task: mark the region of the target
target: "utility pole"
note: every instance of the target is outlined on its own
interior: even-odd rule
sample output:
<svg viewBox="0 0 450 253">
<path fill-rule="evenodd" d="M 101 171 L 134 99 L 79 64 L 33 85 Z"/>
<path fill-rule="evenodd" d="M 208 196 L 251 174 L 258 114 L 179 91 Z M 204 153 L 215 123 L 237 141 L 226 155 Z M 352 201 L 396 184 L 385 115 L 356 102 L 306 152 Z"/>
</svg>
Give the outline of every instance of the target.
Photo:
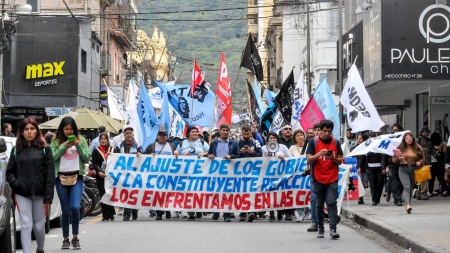
<svg viewBox="0 0 450 253">
<path fill-rule="evenodd" d="M 307 90 L 308 98 L 311 94 L 311 83 L 310 64 L 310 52 L 311 54 L 310 47 L 310 6 L 310 2 L 311 1 L 307 0 L 307 79 Z"/>
<path fill-rule="evenodd" d="M 343 33 L 342 35 L 343 29 L 343 23 L 342 18 L 343 20 L 342 9 L 342 0 L 339 0 L 339 8 L 338 10 L 339 14 L 338 16 L 339 20 L 339 24 L 338 26 L 339 30 L 338 35 L 339 33 L 338 48 L 338 78 L 337 80 L 339 88 L 339 97 L 342 93 L 343 87 L 343 43 Z M 339 106 L 339 114 L 341 126 L 340 129 L 342 139 L 344 135 L 345 137 L 345 133 L 344 129 L 346 125 L 345 121 L 345 117 L 343 117 L 343 107 L 340 103 Z"/>
<path fill-rule="evenodd" d="M 2 112 L 1 112 L 4 106 L 2 102 L 3 90 L 3 55 L 6 50 L 4 50 L 3 46 L 7 46 L 2 43 L 6 43 L 8 42 L 5 42 L 1 41 L 2 45 L 1 44 L 0 61 L 0 125 L 1 127 L 3 123 L 2 120 Z M 4 28 L 5 14 L 5 10 L 4 8 L 5 4 L 5 0 L 2 0 L 2 11 L 1 16 L 2 14 L 1 25 L 1 29 L 0 31 L 2 39 L 3 40 L 4 37 L 5 39 L 7 35 L 3 34 L 5 33 Z"/>
</svg>

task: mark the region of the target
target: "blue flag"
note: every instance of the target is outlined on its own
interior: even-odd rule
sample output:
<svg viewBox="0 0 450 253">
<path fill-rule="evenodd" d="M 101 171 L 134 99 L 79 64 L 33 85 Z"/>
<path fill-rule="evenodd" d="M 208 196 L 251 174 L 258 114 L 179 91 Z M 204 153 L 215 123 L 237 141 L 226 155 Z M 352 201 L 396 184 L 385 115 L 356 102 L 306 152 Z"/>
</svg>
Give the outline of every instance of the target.
<svg viewBox="0 0 450 253">
<path fill-rule="evenodd" d="M 159 122 L 154 111 L 149 95 L 142 78 L 140 79 L 141 86 L 139 99 L 138 106 L 138 114 L 140 122 L 143 135 L 142 147 L 146 148 L 150 143 L 155 142 L 159 128 L 160 123 Z"/>
<path fill-rule="evenodd" d="M 213 121 L 215 94 L 205 86 L 197 86 L 194 91 L 194 98 L 191 97 L 191 93 L 189 92 L 191 87 L 190 85 L 176 85 L 174 86 L 166 86 L 169 96 L 169 102 L 173 109 L 180 115 L 183 120 L 187 125 L 200 126 L 205 126 L 209 127 L 214 123 Z"/>
<path fill-rule="evenodd" d="M 263 103 L 261 99 L 261 91 L 260 91 L 257 79 L 255 78 L 254 82 L 252 86 L 259 109 L 260 112 L 263 112 L 263 109 L 265 109 L 263 105 Z"/>
<path fill-rule="evenodd" d="M 168 134 L 170 138 L 171 121 L 169 103 L 168 93 L 166 87 L 166 85 L 159 83 L 155 81 L 156 85 L 161 89 L 162 99 L 163 99 L 162 104 L 161 110 L 158 118 L 159 122 L 164 126 L 164 128 L 168 133 Z"/>
<path fill-rule="evenodd" d="M 269 105 L 275 101 L 275 96 L 276 98 L 277 93 L 271 91 L 267 89 L 265 91 L 265 96 L 267 104 Z"/>
<path fill-rule="evenodd" d="M 333 96 L 330 91 L 329 86 L 325 77 L 323 77 L 316 89 L 313 96 L 315 101 L 317 105 L 321 110 L 326 120 L 330 120 L 334 122 L 333 137 L 340 138 L 340 123 L 338 107 L 335 104 Z"/>
<path fill-rule="evenodd" d="M 277 111 L 277 106 L 275 103 L 271 103 L 263 114 L 261 118 L 261 129 L 264 135 L 267 136 L 267 134 L 268 134 L 274 118 Z"/>
</svg>

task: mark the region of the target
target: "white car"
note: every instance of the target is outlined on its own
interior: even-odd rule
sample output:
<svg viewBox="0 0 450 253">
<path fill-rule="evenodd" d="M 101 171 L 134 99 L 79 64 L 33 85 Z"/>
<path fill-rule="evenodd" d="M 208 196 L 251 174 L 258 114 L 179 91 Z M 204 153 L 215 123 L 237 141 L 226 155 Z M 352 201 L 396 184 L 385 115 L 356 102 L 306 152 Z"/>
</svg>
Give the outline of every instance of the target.
<svg viewBox="0 0 450 253">
<path fill-rule="evenodd" d="M 50 225 L 52 225 L 52 227 L 61 227 L 60 218 L 62 212 L 60 203 L 55 188 L 55 193 L 53 199 L 52 204 L 50 208 L 49 214 L 46 218 L 45 231 L 45 233 L 48 233 L 50 229 Z M 6 156 L 7 156 L 6 161 L 9 161 L 9 159 L 11 152 L 12 148 L 15 146 L 16 142 L 16 137 L 6 137 L 2 136 L 1 138 L 3 138 L 6 142 L 7 147 Z M 16 231 L 19 233 L 16 233 L 18 240 L 16 241 L 19 246 L 20 242 L 20 237 L 21 225 L 19 215 L 17 208 L 16 208 L 15 212 L 16 222 Z"/>
</svg>

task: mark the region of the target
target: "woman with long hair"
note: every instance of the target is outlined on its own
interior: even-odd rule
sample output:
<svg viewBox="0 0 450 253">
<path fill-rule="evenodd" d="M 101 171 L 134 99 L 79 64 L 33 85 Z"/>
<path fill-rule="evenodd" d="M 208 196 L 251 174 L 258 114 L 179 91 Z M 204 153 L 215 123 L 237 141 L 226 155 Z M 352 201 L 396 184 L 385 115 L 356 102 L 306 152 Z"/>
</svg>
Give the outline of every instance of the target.
<svg viewBox="0 0 450 253">
<path fill-rule="evenodd" d="M 404 136 L 400 144 L 397 148 L 399 149 L 401 153 L 393 156 L 392 161 L 399 164 L 399 174 L 400 180 L 403 186 L 403 197 L 405 201 L 406 206 L 405 207 L 406 212 L 409 214 L 411 213 L 412 209 L 410 204 L 413 190 L 414 182 L 415 184 L 414 172 L 418 167 L 424 165 L 424 155 L 422 147 L 417 143 L 415 142 L 415 138 L 411 132 L 407 132 Z"/>
<path fill-rule="evenodd" d="M 62 119 L 53 139 L 51 145 L 51 147 L 55 163 L 55 173 L 57 177 L 55 183 L 57 192 L 61 205 L 62 210 L 61 221 L 64 240 L 63 239 L 62 249 L 70 249 L 69 232 L 69 225 L 72 224 L 72 230 L 73 238 L 71 241 L 73 249 L 81 249 L 78 237 L 79 231 L 80 211 L 80 203 L 84 185 L 84 176 L 87 175 L 84 164 L 89 162 L 90 158 L 90 154 L 86 139 L 80 133 L 75 121 L 72 117 L 67 116 Z"/>
<path fill-rule="evenodd" d="M 177 150 L 180 155 L 185 156 L 197 156 L 198 158 L 203 157 L 208 153 L 209 147 L 207 142 L 199 138 L 199 129 L 195 126 L 188 126 L 186 133 L 186 138 L 178 145 Z M 188 212 L 188 216 L 187 221 L 195 221 L 196 218 L 200 218 L 203 216 L 202 212 Z"/>
<path fill-rule="evenodd" d="M 92 153 L 92 162 L 94 169 L 96 172 L 96 181 L 100 196 L 102 197 L 105 193 L 105 186 L 104 188 L 106 174 L 105 171 L 106 166 L 105 165 L 109 154 L 113 152 L 113 148 L 109 145 L 109 138 L 107 132 L 99 133 L 99 140 L 100 144 L 99 147 L 95 148 Z M 102 221 L 114 221 L 115 210 L 113 206 L 107 204 L 101 203 L 102 215 Z"/>
<path fill-rule="evenodd" d="M 304 155 L 306 148 L 307 144 L 305 140 L 306 139 L 304 130 L 297 129 L 299 130 L 295 130 L 293 135 L 294 137 L 294 142 L 295 144 L 290 147 L 289 150 L 293 158 L 294 157 L 298 157 Z M 297 221 L 298 222 L 304 222 L 306 216 L 305 211 L 309 208 L 299 208 L 296 210 L 298 214 Z"/>
<path fill-rule="evenodd" d="M 280 159 L 288 158 L 292 157 L 292 156 L 288 148 L 284 145 L 279 143 L 279 136 L 274 132 L 270 132 L 267 137 L 267 145 L 263 146 L 262 149 L 262 156 L 264 157 L 268 156 L 277 157 Z M 271 141 L 274 141 L 278 143 L 278 149 L 274 152 L 270 152 L 267 147 Z M 282 220 L 283 212 L 285 210 L 279 210 L 277 213 L 277 218 L 280 222 Z M 275 220 L 275 212 L 270 210 L 270 214 L 269 221 L 272 222 Z M 288 216 L 289 217 L 290 213 L 287 216 L 287 220 L 289 220 Z"/>
<path fill-rule="evenodd" d="M 44 253 L 45 231 L 45 219 L 53 199 L 54 191 L 54 163 L 51 149 L 46 143 L 40 131 L 37 123 L 34 119 L 25 118 L 20 125 L 16 142 L 16 146 L 12 149 L 7 167 L 6 176 L 8 182 L 14 191 L 15 195 L 14 197 L 17 208 L 19 212 L 21 223 L 21 242 L 24 253 L 31 253 L 31 238 L 33 229 L 37 244 L 37 253 Z"/>
</svg>

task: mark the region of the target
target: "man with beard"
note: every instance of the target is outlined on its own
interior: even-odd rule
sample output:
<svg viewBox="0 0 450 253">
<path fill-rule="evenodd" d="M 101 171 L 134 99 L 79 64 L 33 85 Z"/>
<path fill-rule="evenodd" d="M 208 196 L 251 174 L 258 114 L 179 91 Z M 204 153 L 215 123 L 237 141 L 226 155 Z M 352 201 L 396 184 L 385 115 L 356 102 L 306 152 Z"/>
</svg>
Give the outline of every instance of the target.
<svg viewBox="0 0 450 253">
<path fill-rule="evenodd" d="M 280 140 L 280 144 L 281 144 L 285 145 L 288 149 L 293 145 L 295 144 L 292 138 L 292 126 L 288 124 L 284 126 L 283 127 L 281 133 Z"/>
<path fill-rule="evenodd" d="M 252 131 L 250 127 L 246 125 L 245 125 L 241 128 L 242 132 L 241 133 L 242 139 L 239 140 L 238 144 L 240 152 L 240 158 L 255 157 L 261 157 L 262 155 L 262 151 L 261 146 L 259 142 L 252 138 Z M 247 222 L 252 222 L 255 218 L 256 217 L 255 213 L 251 212 L 253 213 L 241 213 L 239 216 L 239 221 L 245 221 L 247 217 Z"/>
<path fill-rule="evenodd" d="M 321 135 L 310 140 L 306 153 L 308 163 L 312 165 L 313 172 L 311 176 L 311 180 L 314 181 L 313 185 L 316 198 L 316 211 L 318 230 L 318 238 L 324 238 L 324 203 L 328 204 L 327 205 L 330 222 L 330 238 L 335 239 L 341 238 L 336 231 L 338 220 L 337 209 L 339 165 L 342 163 L 343 158 L 343 154 L 339 140 L 332 138 L 332 132 L 335 124 L 329 120 L 324 120 L 320 122 Z"/>
</svg>

